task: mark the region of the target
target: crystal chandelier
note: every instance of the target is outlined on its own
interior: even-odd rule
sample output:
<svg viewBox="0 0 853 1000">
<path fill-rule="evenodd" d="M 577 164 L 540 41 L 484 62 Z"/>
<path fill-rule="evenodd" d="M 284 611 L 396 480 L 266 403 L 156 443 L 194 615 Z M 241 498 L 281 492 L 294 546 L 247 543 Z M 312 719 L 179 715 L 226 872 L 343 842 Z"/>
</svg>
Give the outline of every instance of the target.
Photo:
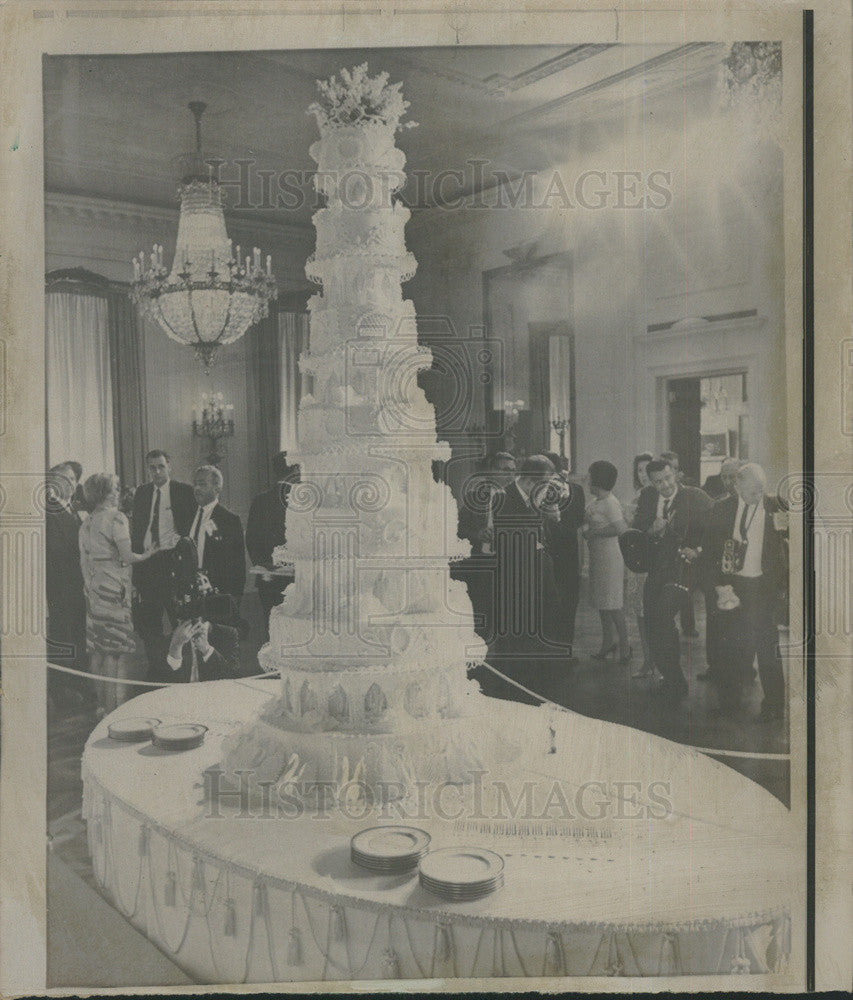
<svg viewBox="0 0 853 1000">
<path fill-rule="evenodd" d="M 264 269 L 260 250 L 256 247 L 243 258 L 240 246 L 235 249 L 227 234 L 222 205 L 222 192 L 210 166 L 206 171 L 201 151 L 201 116 L 207 106 L 204 102 L 194 101 L 188 105 L 196 121 L 196 153 L 191 155 L 179 189 L 181 204 L 175 253 L 170 273 L 163 263 L 163 246 L 155 243 L 150 254 L 141 253 L 133 261 L 134 275 L 130 293 L 143 314 L 153 320 L 175 341 L 192 346 L 206 367 L 210 365 L 219 346 L 236 341 L 252 325 L 268 315 L 268 301 L 277 297 L 277 288 L 273 278 L 271 257 L 267 255 Z"/>
</svg>

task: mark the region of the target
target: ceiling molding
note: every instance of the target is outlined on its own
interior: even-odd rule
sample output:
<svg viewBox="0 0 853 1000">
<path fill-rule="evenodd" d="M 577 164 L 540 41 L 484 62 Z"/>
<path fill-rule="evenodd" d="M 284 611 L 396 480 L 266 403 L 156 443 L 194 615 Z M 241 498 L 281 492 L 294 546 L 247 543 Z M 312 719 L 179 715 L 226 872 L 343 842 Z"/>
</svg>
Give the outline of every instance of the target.
<svg viewBox="0 0 853 1000">
<path fill-rule="evenodd" d="M 482 81 L 495 90 L 506 93 L 514 92 L 564 70 L 584 60 L 592 57 L 614 46 L 616 43 L 587 43 L 573 46 L 565 52 L 512 77 L 506 77 L 496 73 Z"/>
<path fill-rule="evenodd" d="M 62 213 L 108 225 L 117 222 L 131 222 L 142 225 L 159 224 L 165 227 L 177 227 L 179 215 L 178 207 L 147 205 L 92 196 L 46 191 L 45 196 L 45 212 Z M 257 238 L 266 238 L 277 243 L 286 240 L 304 244 L 310 249 L 313 245 L 315 237 L 313 225 L 299 225 L 265 220 L 252 216 L 239 215 L 226 211 L 225 216 L 230 237 L 234 238 L 236 233 L 250 233 Z"/>
<path fill-rule="evenodd" d="M 718 51 L 722 48 L 717 42 L 698 42 L 687 44 L 657 55 L 632 67 L 610 75 L 553 100 L 500 121 L 502 127 L 524 123 L 528 124 L 571 105 L 633 79 L 665 68 L 675 61 L 707 53 L 709 58 L 687 74 L 678 75 L 656 87 L 654 92 L 659 93 L 676 86 L 683 86 L 685 82 L 707 73 L 716 65 Z"/>
</svg>

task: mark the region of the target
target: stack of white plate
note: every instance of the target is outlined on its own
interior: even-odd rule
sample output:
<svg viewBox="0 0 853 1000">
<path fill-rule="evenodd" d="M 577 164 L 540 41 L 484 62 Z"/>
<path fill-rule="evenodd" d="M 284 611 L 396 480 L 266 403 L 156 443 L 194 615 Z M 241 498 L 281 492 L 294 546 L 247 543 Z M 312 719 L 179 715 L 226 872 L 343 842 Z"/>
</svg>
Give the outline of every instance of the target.
<svg viewBox="0 0 853 1000">
<path fill-rule="evenodd" d="M 108 736 L 114 740 L 126 742 L 138 742 L 151 740 L 154 728 L 160 725 L 160 720 L 152 718 L 133 717 L 119 720 L 108 725 Z"/>
<path fill-rule="evenodd" d="M 177 751 L 194 749 L 202 744 L 208 727 L 197 723 L 183 724 L 159 725 L 153 730 L 152 741 L 154 746 L 161 749 Z"/>
<path fill-rule="evenodd" d="M 486 849 L 466 847 L 451 847 L 431 852 L 422 858 L 419 864 L 419 874 L 420 884 L 434 894 L 453 901 L 465 901 L 478 899 L 502 887 L 504 862 L 500 855 Z"/>
<path fill-rule="evenodd" d="M 404 873 L 415 868 L 429 849 L 430 835 L 424 831 L 413 827 L 398 825 L 389 825 L 370 828 L 360 832 L 351 838 L 351 860 L 360 867 L 376 872 L 390 874 Z"/>
</svg>

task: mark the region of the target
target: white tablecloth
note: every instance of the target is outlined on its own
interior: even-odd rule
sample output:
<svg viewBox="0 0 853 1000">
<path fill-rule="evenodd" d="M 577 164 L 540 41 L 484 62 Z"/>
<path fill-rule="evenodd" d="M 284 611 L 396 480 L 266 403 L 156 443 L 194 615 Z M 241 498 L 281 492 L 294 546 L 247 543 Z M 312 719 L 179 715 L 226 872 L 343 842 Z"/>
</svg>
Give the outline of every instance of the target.
<svg viewBox="0 0 853 1000">
<path fill-rule="evenodd" d="M 216 817 L 204 797 L 203 772 L 221 761 L 220 740 L 250 719 L 278 689 L 279 681 L 263 679 L 176 686 L 134 698 L 97 726 L 83 755 L 84 809 L 96 879 L 116 907 L 199 982 L 261 982 L 461 976 L 647 975 L 781 972 L 790 952 L 791 916 L 798 930 L 802 905 L 799 838 L 789 813 L 773 796 L 746 778 L 697 752 L 634 730 L 577 715 L 489 700 L 490 719 L 526 748 L 516 774 L 487 775 L 486 811 L 446 821 L 436 816 L 434 800 L 425 814 L 407 821 L 431 832 L 433 847 L 465 842 L 498 850 L 505 859 L 505 887 L 480 901 L 450 904 L 422 889 L 415 876 L 384 876 L 361 871 L 349 861 L 349 835 L 376 820 L 346 822 L 308 808 L 299 819 L 254 805 L 241 816 L 235 806 L 221 806 Z M 117 718 L 143 715 L 176 722 L 198 721 L 210 727 L 203 747 L 180 753 L 159 752 L 149 744 L 122 744 L 107 738 L 107 724 Z M 523 808 L 524 780 L 540 790 L 560 787 L 544 817 L 538 797 L 534 819 Z M 585 794 L 587 815 L 608 812 L 600 821 L 579 818 L 576 807 Z M 450 789 L 440 804 L 449 813 L 463 808 Z M 493 782 L 507 781 L 496 812 Z M 668 806 L 650 809 L 650 790 Z M 391 808 L 386 821 L 401 821 Z"/>
</svg>

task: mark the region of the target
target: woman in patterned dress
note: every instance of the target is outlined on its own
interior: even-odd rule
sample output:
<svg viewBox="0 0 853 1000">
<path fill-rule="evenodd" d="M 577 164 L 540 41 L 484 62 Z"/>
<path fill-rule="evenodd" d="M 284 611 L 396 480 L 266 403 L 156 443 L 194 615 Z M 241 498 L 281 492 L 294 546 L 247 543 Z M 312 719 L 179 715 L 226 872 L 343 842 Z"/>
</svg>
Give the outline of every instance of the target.
<svg viewBox="0 0 853 1000">
<path fill-rule="evenodd" d="M 127 675 L 126 654 L 135 650 L 131 617 L 131 564 L 149 559 L 156 549 L 141 555 L 132 552 L 127 518 L 118 510 L 119 482 L 116 476 L 102 473 L 89 476 L 84 484 L 84 495 L 91 514 L 80 527 L 79 541 L 86 607 L 87 647 L 91 672 L 105 677 L 125 679 Z M 126 699 L 126 685 L 107 683 L 98 685 L 99 715 L 108 714 Z"/>
</svg>

